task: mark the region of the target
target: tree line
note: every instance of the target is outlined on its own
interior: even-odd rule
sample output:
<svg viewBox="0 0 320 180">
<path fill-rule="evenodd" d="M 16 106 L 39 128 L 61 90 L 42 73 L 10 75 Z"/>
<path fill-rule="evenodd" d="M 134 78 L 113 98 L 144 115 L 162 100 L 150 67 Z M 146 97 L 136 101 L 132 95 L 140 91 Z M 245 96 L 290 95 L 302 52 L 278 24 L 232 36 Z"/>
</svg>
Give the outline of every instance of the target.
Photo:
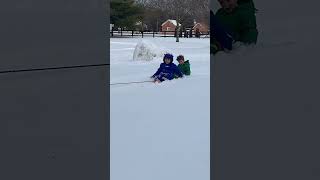
<svg viewBox="0 0 320 180">
<path fill-rule="evenodd" d="M 151 30 L 155 31 L 159 31 L 162 23 L 168 19 L 172 19 L 177 20 L 177 24 L 181 23 L 183 27 L 179 27 L 177 28 L 193 27 L 195 21 L 204 23 L 209 25 L 209 17 L 210 13 L 209 0 L 111 0 L 110 6 L 111 10 L 110 19 L 112 24 L 114 24 L 116 28 L 119 27 L 127 29 Z"/>
</svg>

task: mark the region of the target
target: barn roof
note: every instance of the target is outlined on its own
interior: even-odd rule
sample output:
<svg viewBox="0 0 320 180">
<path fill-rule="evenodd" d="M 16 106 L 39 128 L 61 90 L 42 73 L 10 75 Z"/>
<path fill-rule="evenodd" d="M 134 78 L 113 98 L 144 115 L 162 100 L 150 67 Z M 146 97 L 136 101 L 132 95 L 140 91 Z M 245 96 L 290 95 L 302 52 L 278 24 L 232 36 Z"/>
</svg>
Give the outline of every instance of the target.
<svg viewBox="0 0 320 180">
<path fill-rule="evenodd" d="M 199 25 L 202 26 L 202 24 L 201 23 L 197 23 L 192 27 L 195 27 Z"/>
<path fill-rule="evenodd" d="M 193 28 L 197 26 L 208 27 L 204 24 L 200 23 L 196 23 L 193 27 Z"/>
<path fill-rule="evenodd" d="M 162 24 L 161 26 L 163 26 L 165 23 L 170 22 L 176 26 L 177 26 L 177 21 L 175 20 L 169 19 L 163 23 Z M 179 25 L 180 26 L 181 26 L 180 22 Z"/>
</svg>

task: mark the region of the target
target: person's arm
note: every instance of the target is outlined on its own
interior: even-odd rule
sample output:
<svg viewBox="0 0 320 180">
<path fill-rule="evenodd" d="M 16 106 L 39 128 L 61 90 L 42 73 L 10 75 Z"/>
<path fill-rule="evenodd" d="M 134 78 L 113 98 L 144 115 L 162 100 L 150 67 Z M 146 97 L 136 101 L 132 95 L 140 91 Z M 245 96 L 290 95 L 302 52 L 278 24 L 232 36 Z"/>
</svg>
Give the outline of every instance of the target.
<svg viewBox="0 0 320 180">
<path fill-rule="evenodd" d="M 185 73 L 186 75 L 190 75 L 191 74 L 190 65 L 189 63 L 187 67 L 186 65 L 186 72 Z"/>
<path fill-rule="evenodd" d="M 222 8 L 221 8 L 217 11 L 216 15 L 211 14 L 213 15 L 210 18 L 210 27 L 212 27 L 212 31 L 210 35 L 211 37 L 211 42 L 213 42 L 211 46 L 211 53 L 215 54 L 217 51 L 225 49 L 232 50 L 232 44 L 235 39 L 234 34 L 236 32 L 234 32 L 225 25 L 224 26 L 223 20 L 225 16 Z"/>
<path fill-rule="evenodd" d="M 258 42 L 257 41 L 258 33 L 257 29 L 256 20 L 255 11 L 251 10 L 253 11 L 244 12 L 242 13 L 240 18 L 241 24 L 240 37 L 240 41 L 249 44 Z"/>
<path fill-rule="evenodd" d="M 174 65 L 174 74 L 175 74 L 179 77 L 183 77 L 183 74 L 178 67 L 179 66 Z"/>
<path fill-rule="evenodd" d="M 150 76 L 152 77 L 156 77 L 155 76 L 159 75 L 162 70 L 162 65 L 160 65 L 160 66 L 154 75 Z"/>
</svg>

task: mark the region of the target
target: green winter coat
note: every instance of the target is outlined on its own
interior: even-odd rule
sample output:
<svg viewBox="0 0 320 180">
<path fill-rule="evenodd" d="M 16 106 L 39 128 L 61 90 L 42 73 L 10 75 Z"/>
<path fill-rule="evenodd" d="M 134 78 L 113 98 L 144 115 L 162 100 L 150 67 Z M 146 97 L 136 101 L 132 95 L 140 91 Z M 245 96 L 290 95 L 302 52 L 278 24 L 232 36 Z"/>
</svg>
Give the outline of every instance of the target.
<svg viewBox="0 0 320 180">
<path fill-rule="evenodd" d="M 190 75 L 191 73 L 190 69 L 190 65 L 189 60 L 188 60 L 183 63 L 185 64 L 179 64 L 178 67 L 181 72 L 185 75 Z"/>
<path fill-rule="evenodd" d="M 252 0 L 239 0 L 238 3 L 238 7 L 235 8 L 233 12 L 229 13 L 227 12 L 222 8 L 217 11 L 216 15 L 217 19 L 219 19 L 223 25 L 229 28 L 233 33 L 234 31 L 234 39 L 241 42 L 250 44 L 251 43 L 255 43 L 257 42 L 258 32 L 256 22 L 256 18 L 255 14 L 256 10 L 254 4 Z"/>
</svg>

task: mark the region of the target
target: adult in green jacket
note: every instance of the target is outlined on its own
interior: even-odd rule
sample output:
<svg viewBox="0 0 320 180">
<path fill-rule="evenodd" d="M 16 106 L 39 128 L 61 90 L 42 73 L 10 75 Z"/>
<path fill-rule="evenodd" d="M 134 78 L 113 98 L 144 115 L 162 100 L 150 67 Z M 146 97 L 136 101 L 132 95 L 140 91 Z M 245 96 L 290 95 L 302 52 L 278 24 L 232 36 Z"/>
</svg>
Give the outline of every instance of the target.
<svg viewBox="0 0 320 180">
<path fill-rule="evenodd" d="M 224 27 L 230 32 L 234 41 L 238 41 L 247 44 L 255 44 L 257 41 L 258 33 L 256 21 L 256 15 L 255 17 L 256 9 L 253 0 L 218 0 L 222 7 L 216 12 L 215 17 L 219 22 Z M 210 47 L 215 49 L 212 50 L 215 52 L 222 49 L 221 44 L 214 39 Z M 216 27 L 212 27 L 213 29 Z"/>
</svg>

